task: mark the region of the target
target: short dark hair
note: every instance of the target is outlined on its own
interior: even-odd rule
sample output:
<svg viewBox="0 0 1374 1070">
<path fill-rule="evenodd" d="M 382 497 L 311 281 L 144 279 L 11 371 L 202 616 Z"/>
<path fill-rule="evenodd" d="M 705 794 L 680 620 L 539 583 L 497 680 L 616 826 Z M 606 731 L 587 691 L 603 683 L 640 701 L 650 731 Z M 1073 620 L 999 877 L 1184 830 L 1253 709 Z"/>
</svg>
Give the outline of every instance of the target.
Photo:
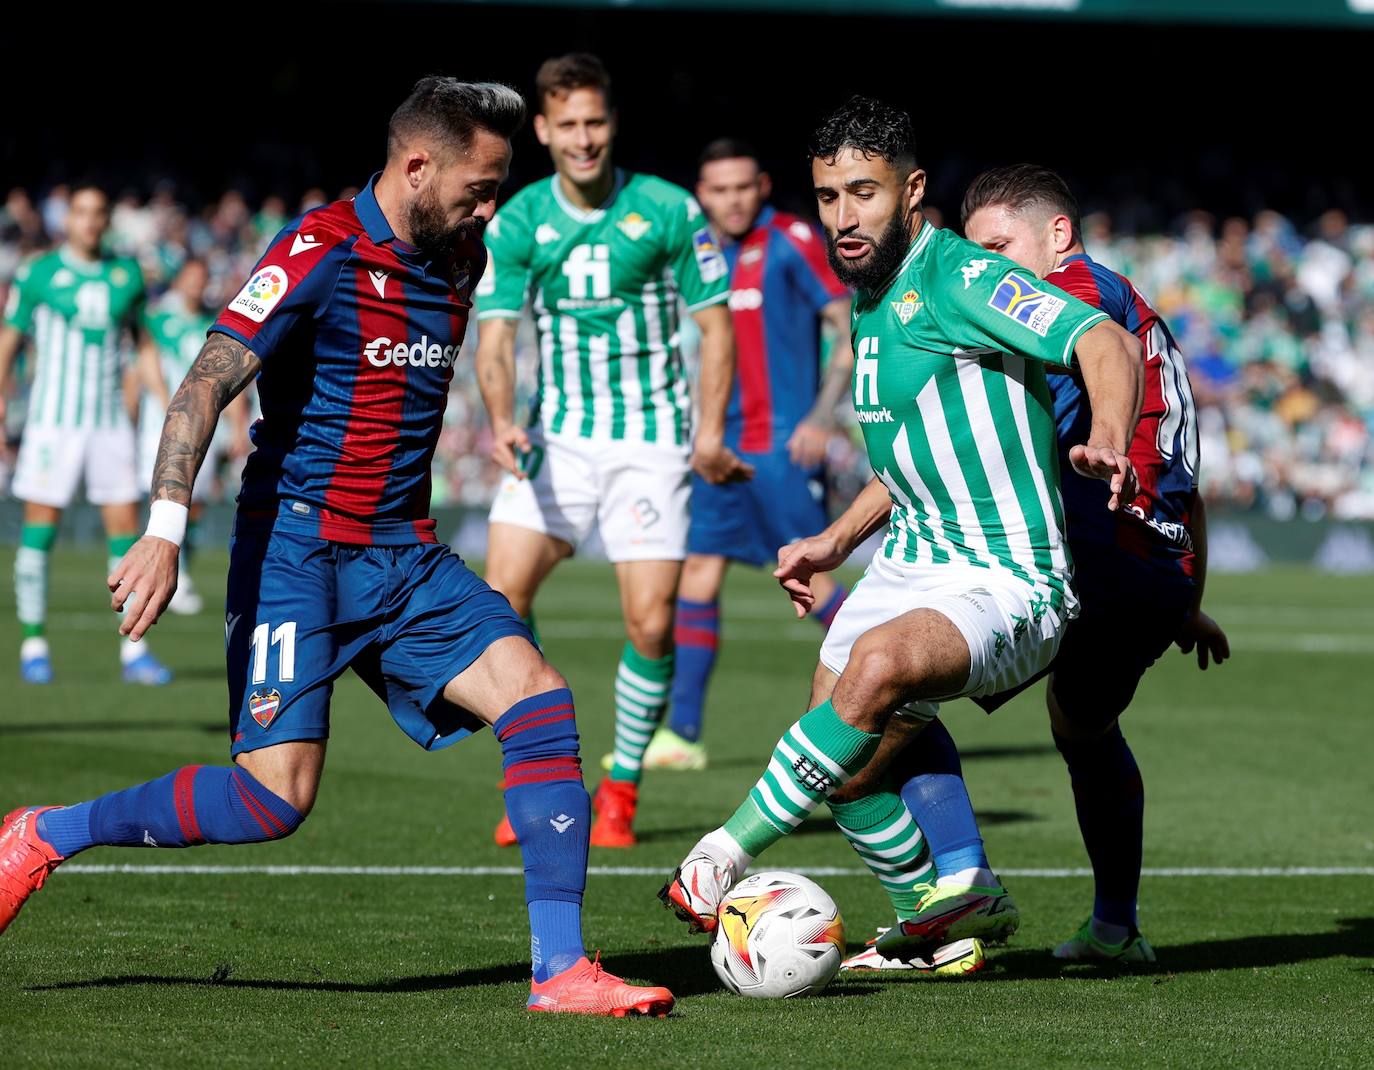
<svg viewBox="0 0 1374 1070">
<path fill-rule="evenodd" d="M 87 191 L 93 191 L 101 195 L 109 206 L 113 198 L 103 182 L 91 175 L 81 175 L 68 183 L 68 198 L 69 202 L 80 193 Z"/>
<path fill-rule="evenodd" d="M 392 115 L 388 128 L 388 156 L 394 156 L 415 137 L 425 138 L 461 151 L 468 147 L 477 129 L 484 129 L 509 140 L 525 120 L 525 103 L 519 92 L 505 84 L 464 82 L 452 77 L 428 76 L 417 82 L 410 94 Z"/>
<path fill-rule="evenodd" d="M 824 121 L 813 134 L 809 146 L 809 158 L 832 162 L 844 148 L 856 149 L 866 158 L 880 157 L 895 167 L 916 167 L 916 156 L 911 120 L 909 114 L 875 99 L 855 94 Z"/>
<path fill-rule="evenodd" d="M 723 136 L 712 141 L 703 149 L 698 162 L 699 168 L 709 163 L 729 159 L 748 158 L 758 162 L 758 154 L 750 144 L 740 139 Z"/>
<path fill-rule="evenodd" d="M 613 105 L 611 79 L 603 63 L 596 55 L 585 52 L 574 52 L 546 60 L 537 71 L 535 81 L 539 112 L 543 112 L 546 100 L 551 96 L 561 96 L 583 88 L 597 89 L 602 93 L 608 106 Z"/>
<path fill-rule="evenodd" d="M 986 207 L 1003 206 L 1018 214 L 1028 208 L 1036 207 L 1067 216 L 1071 224 L 1073 241 L 1081 240 L 1081 216 L 1078 202 L 1062 177 L 1051 169 L 1032 164 L 1018 164 L 988 170 L 976 177 L 965 193 L 961 209 L 961 222 L 964 227 L 974 213 Z"/>
</svg>

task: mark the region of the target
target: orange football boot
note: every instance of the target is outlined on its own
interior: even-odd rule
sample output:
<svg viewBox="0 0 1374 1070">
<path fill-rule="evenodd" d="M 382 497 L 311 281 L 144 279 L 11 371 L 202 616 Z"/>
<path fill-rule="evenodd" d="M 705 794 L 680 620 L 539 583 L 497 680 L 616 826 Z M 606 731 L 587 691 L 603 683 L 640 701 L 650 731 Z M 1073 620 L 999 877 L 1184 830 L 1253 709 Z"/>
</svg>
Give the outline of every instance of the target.
<svg viewBox="0 0 1374 1070">
<path fill-rule="evenodd" d="M 621 1017 L 633 1014 L 660 1017 L 666 1016 L 675 1005 L 675 998 L 667 988 L 634 986 L 605 971 L 601 965 L 599 950 L 594 962 L 582 957 L 572 966 L 543 983 L 532 982 L 527 1010 Z"/>
<path fill-rule="evenodd" d="M 29 896 L 42 887 L 47 877 L 64 859 L 53 847 L 38 835 L 36 827 L 38 815 L 54 806 L 33 808 L 19 808 L 7 814 L 0 826 L 0 934 L 13 921 Z"/>
<path fill-rule="evenodd" d="M 517 846 L 518 840 L 508 816 L 504 813 L 494 832 L 494 841 L 497 846 L 502 847 Z"/>
<path fill-rule="evenodd" d="M 589 842 L 591 846 L 618 848 L 634 847 L 637 841 L 632 827 L 637 808 L 638 786 L 633 783 L 617 781 L 606 778 L 600 784 L 592 800 L 592 806 L 596 817 L 590 832 Z"/>
</svg>

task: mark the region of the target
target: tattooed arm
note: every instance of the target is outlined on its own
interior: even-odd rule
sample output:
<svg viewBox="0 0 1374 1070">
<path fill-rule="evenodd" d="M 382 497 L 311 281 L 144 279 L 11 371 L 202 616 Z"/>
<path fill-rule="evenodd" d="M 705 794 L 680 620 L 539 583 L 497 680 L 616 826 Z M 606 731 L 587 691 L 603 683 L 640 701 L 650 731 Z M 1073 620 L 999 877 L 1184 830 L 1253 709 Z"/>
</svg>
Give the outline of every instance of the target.
<svg viewBox="0 0 1374 1070">
<path fill-rule="evenodd" d="M 213 332 L 169 404 L 154 469 L 152 499 L 189 506 L 195 477 L 210 445 L 219 415 L 258 373 L 262 361 L 243 344 L 223 333 Z M 138 641 L 160 616 L 175 591 L 180 547 L 158 536 L 143 535 L 107 579 L 115 612 L 127 609 L 119 633 Z"/>
</svg>

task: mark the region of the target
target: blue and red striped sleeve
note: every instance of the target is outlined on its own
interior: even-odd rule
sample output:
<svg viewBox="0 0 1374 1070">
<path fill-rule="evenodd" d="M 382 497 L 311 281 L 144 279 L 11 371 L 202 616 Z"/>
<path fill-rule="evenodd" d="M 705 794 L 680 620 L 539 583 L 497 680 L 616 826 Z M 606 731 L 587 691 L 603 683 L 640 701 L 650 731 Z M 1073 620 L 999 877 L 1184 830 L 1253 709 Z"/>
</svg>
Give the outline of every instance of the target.
<svg viewBox="0 0 1374 1070">
<path fill-rule="evenodd" d="M 353 213 L 347 202 L 342 209 L 336 205 L 310 212 L 288 225 L 276 236 L 239 292 L 208 330 L 224 333 L 247 345 L 260 360 L 267 362 L 301 320 L 315 317 L 328 302 L 355 237 L 345 220 L 337 218 L 341 212 Z"/>
<path fill-rule="evenodd" d="M 835 275 L 828 262 L 822 238 L 813 227 L 798 217 L 780 215 L 775 217 L 775 226 L 783 237 L 785 246 L 795 255 L 790 258 L 795 266 L 793 274 L 797 289 L 816 311 L 836 300 L 849 297 L 849 292 Z"/>
</svg>

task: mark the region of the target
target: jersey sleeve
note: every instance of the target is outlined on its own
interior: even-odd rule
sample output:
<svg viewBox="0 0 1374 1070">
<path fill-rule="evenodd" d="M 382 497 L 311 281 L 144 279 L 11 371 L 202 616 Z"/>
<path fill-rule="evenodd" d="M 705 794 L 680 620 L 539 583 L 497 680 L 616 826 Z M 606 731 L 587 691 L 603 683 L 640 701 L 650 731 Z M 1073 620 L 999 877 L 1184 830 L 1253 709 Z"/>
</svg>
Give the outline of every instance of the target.
<svg viewBox="0 0 1374 1070">
<path fill-rule="evenodd" d="M 499 212 L 485 230 L 484 239 L 487 255 L 484 273 L 475 291 L 479 320 L 494 318 L 518 319 L 525 303 L 529 287 L 533 244 L 533 236 L 519 202 L 511 201 Z"/>
<path fill-rule="evenodd" d="M 729 295 L 729 268 L 722 249 L 709 228 L 707 221 L 694 197 L 687 196 L 671 210 L 670 224 L 666 231 L 668 238 L 668 261 L 672 268 L 681 297 L 689 313 L 726 301 Z"/>
<path fill-rule="evenodd" d="M 794 287 L 806 304 L 817 313 L 833 301 L 849 298 L 849 292 L 835 275 L 828 262 L 821 236 L 805 222 L 797 218 L 781 229 L 788 247 L 794 255 L 790 257 Z"/>
<path fill-rule="evenodd" d="M 972 256 L 956 262 L 952 269 L 942 263 L 939 280 L 926 280 L 938 284 L 938 298 L 928 297 L 954 344 L 964 348 L 996 348 L 1055 366 L 1070 367 L 1076 342 L 1087 329 L 1108 319 L 1107 314 L 1043 281 L 1009 259 L 975 248 Z"/>
<path fill-rule="evenodd" d="M 130 260 L 127 265 L 132 281 L 132 293 L 126 323 L 135 339 L 141 337 L 147 329 L 146 324 L 148 309 L 148 297 L 145 279 L 142 270 L 137 261 Z"/>
<path fill-rule="evenodd" d="M 16 328 L 22 333 L 27 333 L 31 326 L 35 306 L 39 303 L 38 296 L 39 285 L 31 264 L 24 264 L 19 269 L 12 281 L 6 300 L 4 311 L 4 321 L 6 325 Z"/>
<path fill-rule="evenodd" d="M 206 333 L 221 332 L 245 344 L 265 364 L 298 323 L 316 318 L 329 301 L 339 276 L 343 258 L 347 255 L 349 235 L 339 233 L 331 234 L 321 226 L 313 226 L 305 241 L 295 240 L 304 220 L 291 223 L 278 234 L 245 283 Z"/>
</svg>

